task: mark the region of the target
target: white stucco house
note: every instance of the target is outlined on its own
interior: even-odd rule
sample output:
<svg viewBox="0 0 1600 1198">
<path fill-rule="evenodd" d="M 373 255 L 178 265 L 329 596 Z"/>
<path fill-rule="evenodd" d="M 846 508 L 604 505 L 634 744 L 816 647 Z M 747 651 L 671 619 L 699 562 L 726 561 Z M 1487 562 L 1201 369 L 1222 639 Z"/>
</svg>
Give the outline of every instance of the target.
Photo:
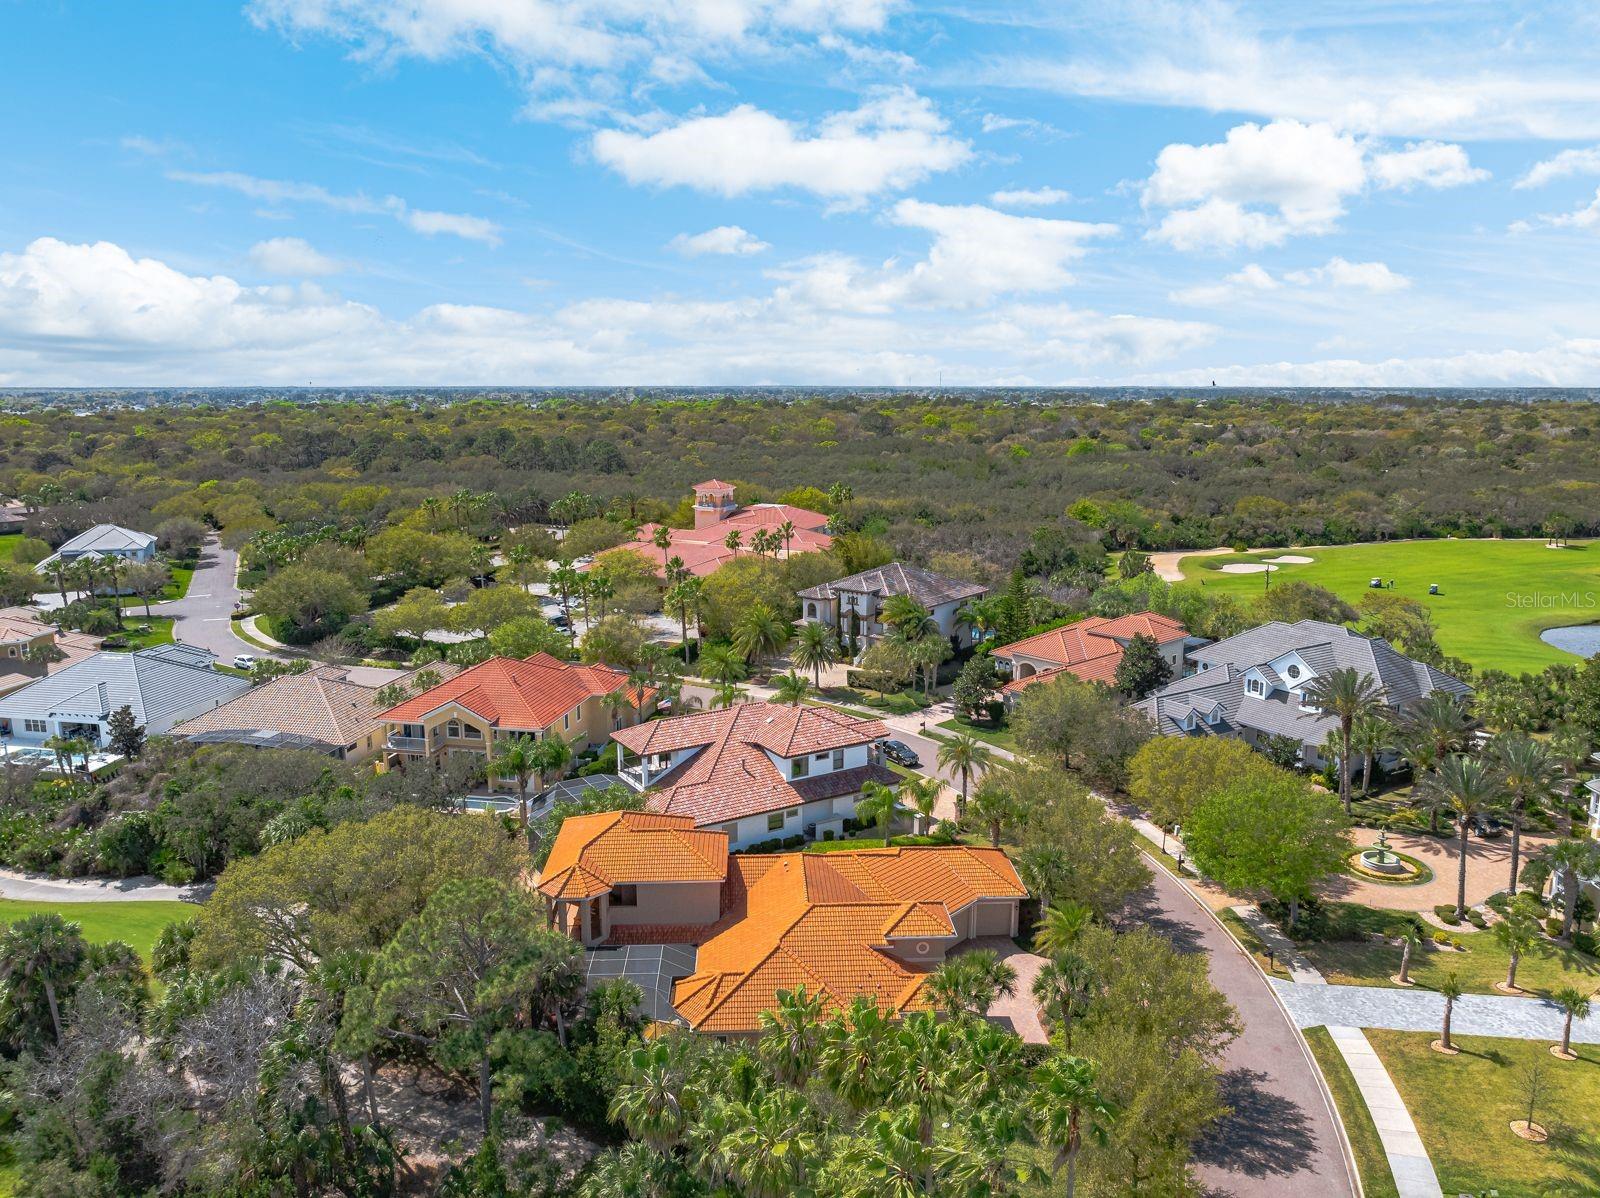
<svg viewBox="0 0 1600 1198">
<path fill-rule="evenodd" d="M 154 535 L 110 524 L 99 524 L 63 543 L 55 553 L 38 563 L 36 570 L 40 573 L 48 573 L 57 562 L 70 563 L 83 558 L 97 558 L 116 557 L 131 562 L 146 562 L 154 560 L 157 555 L 157 539 Z"/>
<path fill-rule="evenodd" d="M 852 641 L 862 650 L 883 637 L 888 631 L 881 618 L 885 601 L 899 595 L 908 596 L 929 612 L 943 637 L 949 640 L 953 649 L 959 650 L 975 643 L 973 629 L 961 614 L 967 604 L 988 594 L 988 588 L 900 562 L 894 562 L 798 592 L 803 620 L 820 622 L 836 630 L 843 641 Z"/>
</svg>

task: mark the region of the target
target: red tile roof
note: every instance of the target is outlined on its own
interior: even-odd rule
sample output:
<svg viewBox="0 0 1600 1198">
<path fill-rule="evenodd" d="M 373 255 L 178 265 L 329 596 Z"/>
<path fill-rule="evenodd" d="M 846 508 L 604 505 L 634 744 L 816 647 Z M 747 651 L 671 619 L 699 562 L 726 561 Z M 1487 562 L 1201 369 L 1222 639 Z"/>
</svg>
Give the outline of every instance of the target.
<svg viewBox="0 0 1600 1198">
<path fill-rule="evenodd" d="M 633 811 L 617 811 L 570 817 L 563 822 L 537 883 L 537 889 L 548 897 L 568 899 L 590 898 L 610 890 L 616 884 L 646 882 L 722 882 L 728 871 L 728 836 L 722 832 L 696 830 L 693 821 L 684 817 Z"/>
<path fill-rule="evenodd" d="M 704 577 L 737 555 L 724 544 L 730 531 L 739 530 L 744 538 L 741 554 L 751 553 L 750 540 L 756 530 L 764 528 L 771 530 L 787 521 L 794 525 L 794 531 L 783 551 L 790 554 L 822 551 L 831 547 L 832 537 L 823 531 L 829 519 L 827 515 L 785 504 L 754 504 L 737 509 L 725 519 L 699 528 L 668 528 L 672 540 L 666 555 L 680 557 L 689 573 Z M 662 551 L 652 543 L 657 524 L 647 523 L 640 526 L 632 542 L 597 555 L 599 559 L 620 552 L 639 552 L 651 562 L 659 577 L 664 577 Z"/>
<path fill-rule="evenodd" d="M 756 1030 L 761 1012 L 775 1006 L 777 991 L 801 985 L 824 998 L 826 1008 L 841 1009 L 858 995 L 868 995 L 894 1014 L 926 1006 L 921 992 L 933 963 L 903 961 L 888 951 L 890 940 L 911 937 L 941 938 L 956 935 L 952 916 L 978 899 L 1021 899 L 1027 893 L 1010 861 L 998 850 L 956 845 L 732 858 L 728 887 L 744 889 L 741 898 L 699 948 L 695 973 L 675 983 L 674 1007 L 697 1030 L 724 1033 Z"/>
<path fill-rule="evenodd" d="M 1084 680 L 1113 684 L 1117 667 L 1121 660 L 1125 642 L 1137 635 L 1150 636 L 1160 644 L 1189 635 L 1184 627 L 1168 617 L 1147 611 L 1114 618 L 1091 617 L 1059 628 L 1050 630 L 994 650 L 992 656 L 1001 660 L 1024 657 L 1055 663 L 1054 667 L 1007 683 L 1001 690 L 1005 693 L 1015 693 L 1037 682 L 1069 673 Z"/>
<path fill-rule="evenodd" d="M 581 665 L 560 661 L 543 652 L 525 660 L 502 657 L 488 659 L 382 713 L 381 719 L 390 722 L 409 722 L 421 719 L 452 702 L 483 718 L 495 727 L 530 731 L 546 729 L 585 700 L 627 687 L 627 674 L 607 665 Z"/>
</svg>

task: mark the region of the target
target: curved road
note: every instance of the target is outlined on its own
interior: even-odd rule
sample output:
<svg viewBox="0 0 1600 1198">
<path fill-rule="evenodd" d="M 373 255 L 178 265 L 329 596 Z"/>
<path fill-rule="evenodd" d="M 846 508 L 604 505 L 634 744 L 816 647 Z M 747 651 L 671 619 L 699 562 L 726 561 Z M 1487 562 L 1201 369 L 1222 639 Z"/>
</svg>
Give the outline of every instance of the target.
<svg viewBox="0 0 1600 1198">
<path fill-rule="evenodd" d="M 1211 1195 L 1239 1198 L 1354 1198 L 1358 1191 L 1346 1162 L 1336 1117 L 1321 1085 L 1319 1072 L 1264 977 L 1198 899 L 1160 866 L 1152 864 L 1155 879 L 1138 916 L 1165 934 L 1183 951 L 1206 953 L 1211 981 L 1236 1008 L 1242 1031 L 1223 1057 L 1223 1094 L 1233 1113 L 1215 1125 L 1195 1148 L 1196 1173 Z"/>
<path fill-rule="evenodd" d="M 151 605 L 151 614 L 174 618 L 174 639 L 211 651 L 224 663 L 231 662 L 236 654 L 247 653 L 258 658 L 272 655 L 236 636 L 231 615 L 241 595 L 236 582 L 237 553 L 212 538 L 204 545 L 186 595 L 181 599 Z M 143 612 L 140 604 L 131 610 Z"/>
</svg>

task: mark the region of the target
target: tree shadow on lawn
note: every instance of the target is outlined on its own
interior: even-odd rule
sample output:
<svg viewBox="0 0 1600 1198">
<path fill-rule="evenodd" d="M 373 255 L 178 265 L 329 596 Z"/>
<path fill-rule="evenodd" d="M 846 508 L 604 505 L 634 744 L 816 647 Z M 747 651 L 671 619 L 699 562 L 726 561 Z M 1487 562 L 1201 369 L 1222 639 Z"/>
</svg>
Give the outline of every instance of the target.
<svg viewBox="0 0 1600 1198">
<path fill-rule="evenodd" d="M 1220 1075 L 1220 1099 L 1231 1109 L 1229 1114 L 1210 1127 L 1195 1147 L 1194 1158 L 1197 1162 L 1227 1167 L 1254 1177 L 1294 1173 L 1306 1165 L 1317 1146 L 1308 1118 L 1298 1104 L 1264 1088 L 1266 1073 L 1239 1067 Z"/>
</svg>

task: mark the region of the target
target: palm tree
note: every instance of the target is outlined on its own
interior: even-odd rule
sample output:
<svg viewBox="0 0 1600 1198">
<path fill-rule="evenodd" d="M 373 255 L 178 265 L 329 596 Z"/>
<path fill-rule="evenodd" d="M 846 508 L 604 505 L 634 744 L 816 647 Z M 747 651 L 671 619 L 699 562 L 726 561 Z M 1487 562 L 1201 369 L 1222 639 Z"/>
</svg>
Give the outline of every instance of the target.
<svg viewBox="0 0 1600 1198">
<path fill-rule="evenodd" d="M 806 1190 L 807 1175 L 818 1160 L 821 1142 L 816 1117 L 807 1098 L 794 1089 L 779 1087 L 767 1091 L 751 1104 L 731 1103 L 729 1125 L 723 1146 L 732 1179 L 738 1186 L 737 1192 L 753 1198 L 782 1198 Z"/>
<path fill-rule="evenodd" d="M 969 733 L 959 732 L 941 743 L 937 753 L 937 760 L 940 767 L 957 772 L 961 783 L 958 811 L 958 819 L 964 818 L 967 804 L 971 779 L 989 770 L 994 758 L 993 752 Z"/>
<path fill-rule="evenodd" d="M 1534 918 L 1513 906 L 1503 919 L 1496 923 L 1493 930 L 1496 940 L 1508 952 L 1508 970 L 1504 985 L 1506 990 L 1516 990 L 1516 974 L 1521 958 L 1534 947 L 1538 938 L 1538 929 Z"/>
<path fill-rule="evenodd" d="M 820 674 L 822 668 L 830 667 L 838 662 L 840 649 L 834 630 L 825 624 L 812 620 L 802 625 L 798 633 L 792 653 L 792 660 L 798 668 L 812 670 L 815 687 L 821 689 Z"/>
<path fill-rule="evenodd" d="M 822 1019 L 823 999 L 821 992 L 810 995 L 802 984 L 793 990 L 780 989 L 776 991 L 776 1007 L 759 1013 L 760 1037 L 757 1044 L 757 1052 L 761 1059 L 785 1085 L 798 1085 L 811 1075 L 821 1047 L 824 1031 Z"/>
<path fill-rule="evenodd" d="M 904 643 L 914 643 L 939 632 L 937 623 L 928 610 L 909 595 L 900 594 L 891 596 L 883 603 L 880 613 L 880 622 L 892 630 L 893 634 Z"/>
<path fill-rule="evenodd" d="M 704 647 L 699 657 L 699 669 L 702 676 L 718 683 L 734 683 L 744 680 L 748 673 L 745 658 L 732 646 L 721 642 Z"/>
<path fill-rule="evenodd" d="M 1402 986 L 1409 986 L 1411 982 L 1409 976 L 1409 968 L 1414 951 L 1421 944 L 1421 937 L 1415 925 L 1408 924 L 1400 934 L 1402 953 L 1400 966 L 1397 978 Z"/>
<path fill-rule="evenodd" d="M 1558 1055 L 1565 1059 L 1575 1059 L 1570 1047 L 1572 1022 L 1574 1018 L 1587 1019 L 1591 1008 L 1591 997 L 1572 986 L 1563 986 L 1553 991 L 1549 997 L 1562 1011 L 1564 1016 L 1562 1039 Z"/>
<path fill-rule="evenodd" d="M 737 558 L 739 551 L 743 545 L 743 536 L 741 530 L 733 529 L 728 532 L 723 542 L 726 548 Z"/>
<path fill-rule="evenodd" d="M 924 775 L 915 775 L 904 780 L 899 787 L 899 795 L 904 804 L 914 815 L 914 831 L 925 833 L 931 829 L 933 814 L 943 785 L 938 780 Z"/>
<path fill-rule="evenodd" d="M 733 645 L 749 662 L 779 655 L 793 635 L 793 627 L 766 604 L 757 602 L 747 609 L 734 629 L 732 640 Z"/>
<path fill-rule="evenodd" d="M 777 679 L 774 685 L 774 699 L 779 702 L 797 707 L 805 700 L 811 688 L 810 681 L 792 669 Z"/>
<path fill-rule="evenodd" d="M 935 1008 L 963 1017 L 982 1018 L 999 998 L 1014 991 L 1017 978 L 1016 970 L 991 950 L 979 949 L 950 957 L 934 970 L 925 985 L 927 995 Z"/>
<path fill-rule="evenodd" d="M 687 633 L 687 625 L 692 615 L 698 625 L 704 602 L 703 581 L 694 575 L 684 575 L 665 594 L 666 609 L 679 617 L 684 660 L 686 667 L 690 661 L 690 651 Z"/>
<path fill-rule="evenodd" d="M 1351 813 L 1350 782 L 1350 765 L 1354 724 L 1360 717 L 1374 713 L 1380 708 L 1383 690 L 1373 678 L 1353 668 L 1345 668 L 1315 679 L 1304 691 L 1304 701 L 1320 709 L 1322 713 L 1337 720 L 1341 747 L 1339 796 L 1346 815 Z"/>
<path fill-rule="evenodd" d="M 1548 742 L 1549 749 L 1569 777 L 1573 777 L 1591 754 L 1592 743 L 1587 731 L 1579 725 L 1569 722 L 1560 723 L 1552 732 Z"/>
<path fill-rule="evenodd" d="M 571 618 L 571 596 L 580 591 L 583 584 L 583 577 L 570 563 L 564 562 L 550 573 L 550 584 L 555 587 L 560 600 L 563 616 L 566 622 L 570 640 L 575 644 L 576 630 Z"/>
<path fill-rule="evenodd" d="M 742 702 L 746 696 L 746 692 L 734 682 L 726 682 L 717 685 L 712 694 L 709 704 L 711 709 L 724 708 L 729 708 Z"/>
<path fill-rule="evenodd" d="M 1451 1038 L 1451 1025 L 1454 1004 L 1465 992 L 1456 971 L 1452 970 L 1446 973 L 1437 986 L 1437 990 L 1445 1000 L 1442 1024 L 1442 1032 L 1439 1044 L 1445 1052 L 1454 1054 L 1455 1050 Z"/>
<path fill-rule="evenodd" d="M 785 558 L 791 557 L 791 549 L 792 539 L 795 531 L 795 527 L 792 521 L 786 520 L 777 527 L 775 535 L 782 540 Z"/>
<path fill-rule="evenodd" d="M 1424 780 L 1421 771 L 1436 769 L 1449 753 L 1459 751 L 1465 746 L 1472 723 L 1465 704 L 1455 696 L 1442 691 L 1433 691 L 1407 712 L 1403 722 L 1405 754 L 1412 763 L 1414 785 L 1420 785 Z M 1438 808 L 1430 810 L 1430 832 L 1438 834 Z"/>
<path fill-rule="evenodd" d="M 1561 878 L 1563 906 L 1562 940 L 1570 942 L 1576 920 L 1576 913 L 1581 881 L 1600 872 L 1600 842 L 1581 839 L 1564 839 L 1548 845 L 1539 855 Z"/>
<path fill-rule="evenodd" d="M 1520 860 L 1520 843 L 1525 813 L 1540 809 L 1553 793 L 1558 768 L 1545 745 L 1522 733 L 1497 736 L 1491 744 L 1491 757 L 1501 776 L 1511 823 L 1510 872 L 1507 892 L 1516 895 Z"/>
<path fill-rule="evenodd" d="M 1076 1163 L 1085 1136 L 1103 1145 L 1118 1114 L 1117 1107 L 1098 1089 L 1095 1062 L 1064 1054 L 1049 1057 L 1034 1073 L 1030 1102 L 1038 1138 L 1056 1150 L 1052 1175 L 1057 1177 L 1064 1165 L 1066 1171 L 1065 1198 L 1074 1197 Z"/>
<path fill-rule="evenodd" d="M 907 813 L 895 790 L 885 784 L 877 782 L 868 782 L 863 785 L 861 796 L 856 805 L 857 818 L 861 821 L 876 824 L 882 833 L 884 847 L 890 847 L 893 821 Z"/>
<path fill-rule="evenodd" d="M 600 619 L 607 615 L 607 603 L 615 594 L 615 586 L 608 574 L 599 568 L 590 570 L 585 576 L 584 592 L 586 631 L 591 630 L 596 620 L 594 608 L 598 606 Z"/>
<path fill-rule="evenodd" d="M 1075 951 L 1057 952 L 1041 966 L 1032 986 L 1032 995 L 1048 1023 L 1062 1035 L 1065 1049 L 1071 1052 L 1074 1021 L 1085 1014 L 1098 992 L 1099 977 L 1093 966 Z"/>
<path fill-rule="evenodd" d="M 663 525 L 657 525 L 652 535 L 652 543 L 662 552 L 663 572 L 666 575 L 669 552 L 673 541 L 671 529 Z"/>
<path fill-rule="evenodd" d="M 979 635 L 979 639 L 986 639 L 987 635 L 1000 627 L 1005 617 L 1005 608 L 1003 598 L 999 596 L 989 596 L 968 602 L 957 615 L 958 622 L 968 623 Z"/>
<path fill-rule="evenodd" d="M 30 996 L 28 992 L 36 985 L 46 1000 L 51 1027 L 56 1045 L 62 1044 L 61 992 L 72 984 L 83 966 L 88 950 L 78 924 L 68 922 L 56 913 L 42 913 L 20 917 L 0 934 L 0 982 L 11 1006 L 20 1006 Z"/>
<path fill-rule="evenodd" d="M 828 1025 L 818 1059 L 818 1072 L 827 1086 L 854 1111 L 861 1111 L 879 1104 L 884 1089 L 885 1049 L 893 1025 L 874 998 L 858 994 L 847 1010 Z"/>
<path fill-rule="evenodd" d="M 1394 730 L 1389 720 L 1377 712 L 1368 712 L 1359 717 L 1352 726 L 1352 750 L 1361 755 L 1363 763 L 1361 789 L 1364 797 L 1370 793 L 1375 760 L 1392 743 Z"/>
<path fill-rule="evenodd" d="M 533 762 L 541 787 L 549 774 L 559 778 L 573 758 L 573 752 L 570 744 L 560 736 L 552 732 L 538 741 L 534 747 Z"/>
<path fill-rule="evenodd" d="M 56 581 L 63 608 L 68 603 L 66 586 L 67 576 L 70 570 L 70 563 L 63 561 L 57 554 L 50 563 L 50 572 Z"/>
<path fill-rule="evenodd" d="M 992 847 L 1000 847 L 1003 826 L 1016 818 L 1017 806 L 1009 790 L 992 779 L 982 784 L 971 798 L 968 805 L 968 815 L 987 826 Z"/>
<path fill-rule="evenodd" d="M 666 581 L 668 585 L 676 584 L 689 574 L 682 558 L 677 555 L 672 555 L 667 560 L 665 564 Z"/>
<path fill-rule="evenodd" d="M 1464 918 L 1466 911 L 1466 883 L 1468 840 L 1472 821 L 1497 805 L 1500 799 L 1500 782 L 1494 771 L 1484 761 L 1462 754 L 1452 754 L 1441 763 L 1438 771 L 1428 782 L 1428 797 L 1439 809 L 1449 811 L 1458 826 L 1458 888 L 1456 912 L 1457 918 Z"/>
<path fill-rule="evenodd" d="M 674 1042 L 658 1040 L 631 1052 L 625 1074 L 626 1080 L 617 1090 L 610 1105 L 610 1117 L 625 1125 L 631 1134 L 659 1152 L 666 1152 L 678 1141 L 686 1128 L 687 1118 L 680 1096 L 686 1076 L 681 1051 L 674 1051 Z"/>
<path fill-rule="evenodd" d="M 890 1103 L 912 1108 L 917 1122 L 917 1140 L 927 1149 L 933 1145 L 936 1119 L 954 1108 L 970 1087 L 969 1070 L 960 1067 L 960 1042 L 954 1025 L 940 1022 L 931 1011 L 919 1011 L 907 1017 L 893 1036 L 887 1073 Z M 932 1193 L 932 1163 L 930 1159 L 924 1188 Z"/>
<path fill-rule="evenodd" d="M 523 832 L 527 832 L 529 820 L 528 784 L 531 777 L 540 770 L 542 756 L 535 738 L 520 733 L 504 741 L 490 761 L 490 769 L 503 777 L 508 774 L 516 778 L 519 825 Z"/>
<path fill-rule="evenodd" d="M 1082 902 L 1068 900 L 1045 908 L 1036 926 L 1034 945 L 1039 954 L 1052 958 L 1073 949 L 1093 920 L 1093 909 Z"/>
</svg>

